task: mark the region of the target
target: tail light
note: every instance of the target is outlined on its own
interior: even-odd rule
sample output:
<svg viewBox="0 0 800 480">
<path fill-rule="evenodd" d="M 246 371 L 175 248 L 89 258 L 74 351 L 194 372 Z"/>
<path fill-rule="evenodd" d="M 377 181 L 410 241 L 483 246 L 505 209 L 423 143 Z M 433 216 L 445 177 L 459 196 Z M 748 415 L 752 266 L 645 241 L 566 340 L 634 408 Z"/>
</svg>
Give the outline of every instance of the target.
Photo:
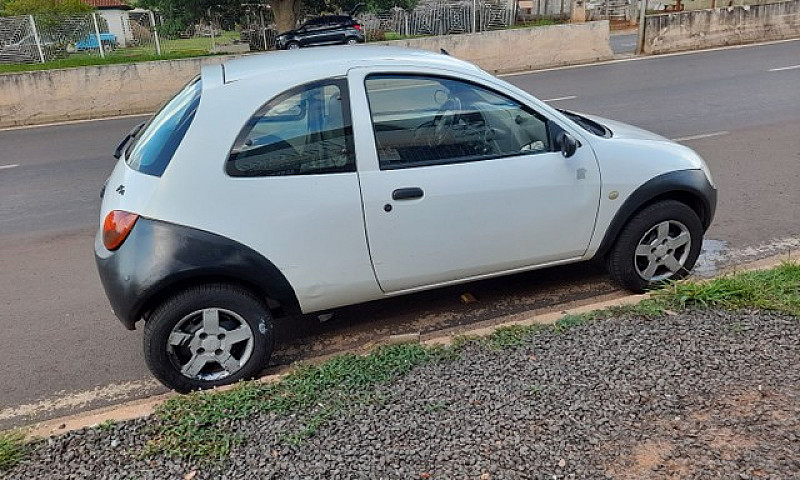
<svg viewBox="0 0 800 480">
<path fill-rule="evenodd" d="M 352 27 L 358 31 L 361 31 L 362 27 L 361 25 L 356 23 L 356 24 L 352 25 L 354 26 Z"/>
<path fill-rule="evenodd" d="M 112 251 L 118 249 L 128 236 L 139 216 L 129 212 L 117 210 L 112 210 L 106 217 L 103 224 L 103 244 L 107 249 Z"/>
</svg>

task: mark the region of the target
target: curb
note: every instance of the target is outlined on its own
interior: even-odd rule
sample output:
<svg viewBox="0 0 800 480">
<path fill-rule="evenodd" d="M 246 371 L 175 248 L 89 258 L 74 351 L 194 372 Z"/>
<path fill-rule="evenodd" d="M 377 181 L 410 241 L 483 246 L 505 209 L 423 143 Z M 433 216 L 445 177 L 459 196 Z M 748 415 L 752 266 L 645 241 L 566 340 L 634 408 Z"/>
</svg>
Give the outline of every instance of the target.
<svg viewBox="0 0 800 480">
<path fill-rule="evenodd" d="M 419 334 L 410 334 L 388 337 L 384 341 L 367 344 L 349 351 L 351 353 L 362 354 L 377 346 L 391 343 L 418 342 L 424 345 L 450 345 L 455 337 L 464 336 L 486 336 L 501 328 L 516 325 L 527 326 L 537 324 L 550 326 L 566 315 L 578 315 L 611 307 L 635 305 L 650 297 L 650 294 L 624 296 L 603 300 L 590 303 L 573 302 L 538 311 L 530 311 L 505 316 L 490 320 L 491 324 L 480 326 L 458 327 L 426 334 L 423 339 Z M 21 429 L 25 431 L 27 440 L 38 438 L 56 436 L 85 428 L 93 427 L 107 420 L 118 422 L 142 418 L 152 415 L 156 408 L 168 400 L 179 395 L 176 391 L 168 393 L 45 421 Z M 725 269 L 714 277 L 697 281 L 704 281 L 730 274 L 772 268 L 786 261 L 800 259 L 800 249 L 794 249 L 770 257 Z M 258 378 L 257 381 L 265 383 L 278 382 L 292 370 L 292 365 L 279 368 L 278 372 Z M 330 358 L 347 352 L 345 351 L 306 360 L 302 363 L 320 363 Z M 225 391 L 235 387 L 236 384 L 215 389 L 212 391 Z"/>
</svg>

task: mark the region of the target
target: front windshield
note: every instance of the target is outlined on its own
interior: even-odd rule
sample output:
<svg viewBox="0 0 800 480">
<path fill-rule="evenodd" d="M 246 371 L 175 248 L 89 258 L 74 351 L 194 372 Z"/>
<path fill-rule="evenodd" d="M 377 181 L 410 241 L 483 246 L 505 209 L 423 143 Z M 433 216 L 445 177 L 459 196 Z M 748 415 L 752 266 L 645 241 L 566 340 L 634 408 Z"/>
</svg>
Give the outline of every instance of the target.
<svg viewBox="0 0 800 480">
<path fill-rule="evenodd" d="M 162 175 L 189 127 L 192 121 L 200 99 L 201 85 L 200 77 L 196 77 L 157 113 L 140 132 L 126 153 L 126 163 L 133 169 L 145 174 L 157 176 Z"/>
</svg>

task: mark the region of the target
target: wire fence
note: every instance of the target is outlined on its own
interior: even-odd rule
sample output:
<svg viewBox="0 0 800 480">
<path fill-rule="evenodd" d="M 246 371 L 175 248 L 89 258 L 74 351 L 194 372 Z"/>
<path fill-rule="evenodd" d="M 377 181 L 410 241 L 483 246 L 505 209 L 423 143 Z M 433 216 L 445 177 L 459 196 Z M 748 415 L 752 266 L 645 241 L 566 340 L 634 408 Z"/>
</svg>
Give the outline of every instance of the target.
<svg viewBox="0 0 800 480">
<path fill-rule="evenodd" d="M 362 25 L 367 41 L 379 41 L 407 37 L 469 33 L 505 28 L 514 24 L 516 17 L 516 10 L 513 2 L 491 2 L 478 0 L 459 2 L 435 1 L 421 2 L 415 9 L 408 11 L 396 7 L 387 12 L 360 14 L 357 19 Z"/>
<path fill-rule="evenodd" d="M 61 65 L 85 64 L 98 57 L 107 58 L 127 57 L 130 61 L 143 60 L 155 57 L 195 56 L 219 53 L 240 53 L 274 48 L 277 34 L 272 13 L 268 8 L 256 4 L 246 9 L 243 17 L 234 19 L 211 15 L 211 19 L 188 27 L 181 31 L 174 31 L 168 20 L 157 12 L 139 9 L 127 10 L 102 10 L 86 14 L 69 16 L 32 16 L 0 17 L 0 64 L 45 63 L 59 60 L 76 59 Z M 518 0 L 423 0 L 415 9 L 406 11 L 397 7 L 386 12 L 362 14 L 356 18 L 362 24 L 367 42 L 420 36 L 470 33 L 505 28 L 514 25 L 518 12 Z M 573 0 L 558 0 L 566 3 Z"/>
</svg>

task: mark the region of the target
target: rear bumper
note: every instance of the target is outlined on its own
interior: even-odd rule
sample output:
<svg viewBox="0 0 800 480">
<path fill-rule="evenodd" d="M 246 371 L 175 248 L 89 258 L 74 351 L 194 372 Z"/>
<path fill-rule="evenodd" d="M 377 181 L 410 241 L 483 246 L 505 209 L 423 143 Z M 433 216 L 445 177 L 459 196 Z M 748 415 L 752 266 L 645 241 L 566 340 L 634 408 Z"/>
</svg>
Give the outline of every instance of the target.
<svg viewBox="0 0 800 480">
<path fill-rule="evenodd" d="M 282 273 L 268 260 L 250 248 L 231 239 L 205 231 L 165 222 L 140 217 L 121 247 L 114 251 L 107 250 L 102 242 L 102 235 L 99 231 L 95 239 L 95 260 L 103 287 L 115 314 L 126 328 L 133 330 L 137 321 L 162 298 L 171 294 L 187 282 L 209 281 L 234 283 L 248 287 L 255 292 L 278 302 L 289 313 L 299 312 L 300 308 L 294 291 Z"/>
</svg>

